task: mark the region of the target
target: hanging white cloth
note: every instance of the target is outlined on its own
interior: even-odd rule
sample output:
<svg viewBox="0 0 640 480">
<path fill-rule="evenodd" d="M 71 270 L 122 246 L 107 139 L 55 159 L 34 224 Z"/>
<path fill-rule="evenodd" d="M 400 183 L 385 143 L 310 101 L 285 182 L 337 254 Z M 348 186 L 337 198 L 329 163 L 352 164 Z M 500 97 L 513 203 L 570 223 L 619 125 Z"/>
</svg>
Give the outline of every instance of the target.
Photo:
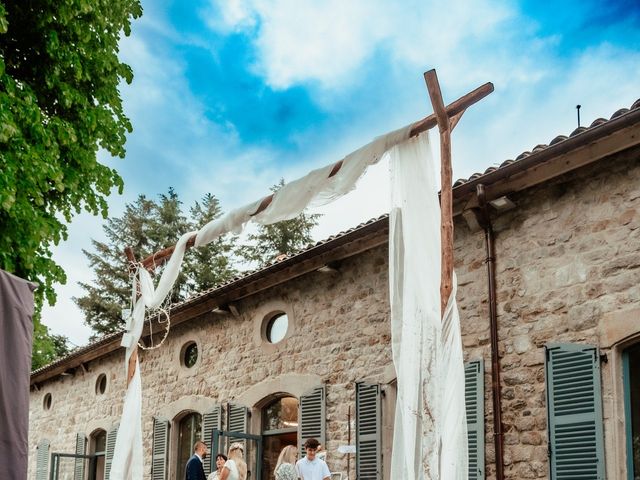
<svg viewBox="0 0 640 480">
<path fill-rule="evenodd" d="M 392 464 L 403 470 L 399 478 L 458 479 L 460 475 L 448 476 L 443 472 L 457 472 L 466 461 L 466 432 L 451 439 L 442 440 L 443 424 L 439 419 L 441 411 L 445 413 L 454 432 L 465 432 L 456 428 L 459 422 L 464 422 L 464 383 L 460 394 L 458 383 L 442 391 L 444 383 L 439 376 L 444 372 L 457 382 L 461 371 L 463 376 L 462 356 L 449 349 L 460 339 L 455 304 L 451 307 L 452 317 L 445 344 L 441 337 L 443 331 L 439 317 L 439 208 L 434 180 L 425 173 L 431 161 L 427 134 L 407 142 L 411 125 L 378 138 L 345 158 L 337 174 L 329 178 L 333 166 L 320 168 L 278 190 L 267 209 L 255 215 L 260 202 L 253 202 L 205 225 L 201 230 L 182 235 L 155 289 L 150 274 L 143 268 L 138 268 L 133 284 L 134 307 L 131 324 L 121 342 L 126 349 L 125 367 L 142 333 L 146 308 L 158 307 L 170 291 L 178 275 L 188 239 L 196 235 L 195 246 L 205 245 L 228 232 L 240 232 L 249 220 L 265 225 L 296 217 L 307 207 L 324 205 L 351 191 L 368 167 L 378 162 L 384 153 L 396 145 L 392 167 L 392 178 L 394 205 L 391 216 L 390 246 L 390 277 L 392 309 L 392 337 L 394 361 L 398 374 L 398 407 Z M 141 422 L 141 382 L 139 365 L 136 364 L 135 374 L 127 390 L 122 418 L 118 432 L 110 476 L 111 480 L 142 480 L 143 452 Z M 444 410 L 440 404 L 445 394 L 454 407 Z M 395 444 L 396 440 L 405 452 L 401 458 Z M 433 279 L 434 271 L 438 277 L 437 281 Z"/>
<path fill-rule="evenodd" d="M 185 234 L 181 237 L 155 289 L 150 274 L 142 267 L 137 269 L 132 292 L 134 305 L 131 323 L 121 342 L 126 349 L 125 372 L 128 368 L 128 360 L 142 334 L 146 307 L 155 308 L 162 304 L 177 279 L 188 239 L 196 235 L 195 246 L 202 246 L 229 232 L 240 233 L 249 220 L 265 225 L 297 217 L 306 207 L 324 205 L 351 191 L 368 167 L 378 162 L 389 148 L 408 139 L 412 124 L 380 137 L 344 158 L 340 169 L 336 175 L 329 177 L 333 165 L 314 170 L 304 177 L 285 185 L 275 193 L 269 206 L 263 211 L 255 215 L 261 201 L 251 203 L 207 224 L 198 231 Z M 140 415 L 142 398 L 139 369 L 136 365 L 136 374 L 127 389 L 121 422 L 118 431 L 110 475 L 110 480 L 142 480 L 143 452 Z M 141 296 L 135 296 L 138 290 Z"/>
<path fill-rule="evenodd" d="M 460 480 L 467 478 L 467 446 L 464 395 L 464 371 L 459 324 L 454 290 L 445 313 L 445 319 L 441 321 L 439 286 L 441 261 L 440 234 L 440 208 L 433 162 L 426 134 L 401 144 L 391 150 L 391 201 L 389 247 L 389 277 L 393 358 L 397 376 L 397 399 L 391 467 L 393 478 Z"/>
</svg>

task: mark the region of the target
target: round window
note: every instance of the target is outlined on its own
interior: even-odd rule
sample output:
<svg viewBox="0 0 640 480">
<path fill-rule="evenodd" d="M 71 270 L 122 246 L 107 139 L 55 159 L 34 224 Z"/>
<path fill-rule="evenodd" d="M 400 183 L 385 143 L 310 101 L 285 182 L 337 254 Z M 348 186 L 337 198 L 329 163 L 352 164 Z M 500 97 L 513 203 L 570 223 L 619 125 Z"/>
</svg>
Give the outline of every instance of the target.
<svg viewBox="0 0 640 480">
<path fill-rule="evenodd" d="M 193 367 L 196 363 L 198 358 L 198 348 L 196 342 L 191 342 L 187 344 L 183 347 L 182 362 L 185 367 L 189 368 Z"/>
<path fill-rule="evenodd" d="M 44 410 L 50 410 L 52 403 L 52 397 L 50 393 L 48 393 L 44 396 L 43 405 Z"/>
<path fill-rule="evenodd" d="M 267 341 L 273 344 L 279 342 L 284 339 L 287 332 L 289 322 L 287 314 L 283 313 L 279 313 L 275 315 L 268 321 L 266 329 L 266 337 Z"/>
<path fill-rule="evenodd" d="M 106 390 L 107 382 L 107 378 L 105 374 L 104 373 L 99 375 L 96 381 L 95 390 L 96 394 L 99 395 L 104 394 Z"/>
</svg>

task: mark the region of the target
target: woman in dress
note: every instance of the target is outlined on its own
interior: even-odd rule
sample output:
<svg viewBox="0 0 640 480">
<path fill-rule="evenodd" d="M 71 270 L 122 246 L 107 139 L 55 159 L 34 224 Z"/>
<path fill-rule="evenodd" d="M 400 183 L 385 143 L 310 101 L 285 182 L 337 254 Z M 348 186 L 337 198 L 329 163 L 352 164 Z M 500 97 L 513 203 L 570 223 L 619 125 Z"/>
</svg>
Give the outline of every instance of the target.
<svg viewBox="0 0 640 480">
<path fill-rule="evenodd" d="M 297 480 L 298 477 L 295 465 L 297 457 L 297 449 L 294 445 L 289 445 L 284 447 L 279 456 L 276 467 L 274 471 L 275 479 L 278 480 Z"/>
<path fill-rule="evenodd" d="M 220 480 L 246 480 L 247 472 L 247 466 L 243 458 L 244 448 L 241 443 L 233 443 L 230 447 L 228 453 L 228 459 L 225 463 L 220 476 Z"/>
<path fill-rule="evenodd" d="M 220 480 L 220 476 L 225 463 L 227 460 L 227 456 L 221 453 L 216 455 L 215 460 L 216 469 L 208 476 L 208 480 Z"/>
</svg>

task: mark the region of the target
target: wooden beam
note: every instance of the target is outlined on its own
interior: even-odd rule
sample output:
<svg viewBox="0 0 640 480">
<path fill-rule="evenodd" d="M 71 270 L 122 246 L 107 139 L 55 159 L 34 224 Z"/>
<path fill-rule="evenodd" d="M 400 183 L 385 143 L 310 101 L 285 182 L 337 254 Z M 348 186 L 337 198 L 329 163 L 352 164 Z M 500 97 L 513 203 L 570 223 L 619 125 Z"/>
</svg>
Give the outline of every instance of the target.
<svg viewBox="0 0 640 480">
<path fill-rule="evenodd" d="M 461 116 L 468 107 L 476 103 L 491 93 L 494 89 L 493 84 L 489 82 L 479 87 L 455 101 L 445 108 L 443 104 L 440 108 L 440 114 L 442 117 L 444 111 L 447 119 L 451 117 L 452 129 L 457 123 Z M 141 261 L 144 268 L 151 271 L 160 266 L 168 260 L 175 250 L 175 246 L 170 246 L 151 255 Z M 437 114 L 432 114 L 419 121 L 415 122 L 410 131 L 410 136 L 413 137 L 438 125 Z M 257 209 L 250 215 L 254 216 L 265 210 L 271 203 L 273 199 L 273 193 L 262 199 Z M 329 179 L 340 171 L 343 162 L 340 160 L 334 164 L 330 172 Z M 188 240 L 186 247 L 187 250 L 194 246 L 195 242 L 195 235 Z"/>
<path fill-rule="evenodd" d="M 440 87 L 435 70 L 430 70 L 424 74 L 430 98 L 435 114 L 440 134 L 441 178 L 441 194 L 440 198 L 441 210 L 441 280 L 440 284 L 441 306 L 441 315 L 443 315 L 453 288 L 452 280 L 453 274 L 453 216 L 451 146 L 451 123 L 443 101 Z"/>
<path fill-rule="evenodd" d="M 461 97 L 457 100 L 447 106 L 446 110 L 448 117 L 454 117 L 459 114 L 463 113 L 466 109 L 484 98 L 494 91 L 494 87 L 492 83 L 488 82 L 469 93 Z M 425 131 L 429 130 L 437 125 L 437 118 L 435 114 L 432 114 L 417 122 L 413 125 L 410 136 L 414 136 Z"/>
<path fill-rule="evenodd" d="M 135 373 L 137 358 L 138 360 L 138 347 L 137 343 L 136 343 L 128 360 L 127 379 L 127 387 L 129 386 L 132 380 Z M 125 247 L 125 254 L 127 257 L 130 267 L 136 264 L 135 256 L 131 247 Z M 138 290 L 136 293 L 136 298 L 140 298 L 140 293 Z"/>
</svg>

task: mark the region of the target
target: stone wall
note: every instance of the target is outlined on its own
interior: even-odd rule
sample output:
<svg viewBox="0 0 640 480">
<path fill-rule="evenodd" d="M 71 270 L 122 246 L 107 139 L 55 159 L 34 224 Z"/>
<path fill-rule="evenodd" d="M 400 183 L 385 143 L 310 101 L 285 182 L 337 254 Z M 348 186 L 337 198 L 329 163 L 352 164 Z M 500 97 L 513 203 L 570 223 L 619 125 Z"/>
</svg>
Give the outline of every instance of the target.
<svg viewBox="0 0 640 480">
<path fill-rule="evenodd" d="M 518 207 L 494 218 L 498 317 L 506 478 L 548 478 L 544 351 L 545 343 L 581 343 L 601 346 L 601 353 L 608 353 L 612 344 L 607 339 L 620 311 L 628 324 L 624 335 L 640 334 L 640 159 L 639 155 L 629 158 L 613 158 L 556 179 L 542 186 L 511 196 Z M 486 457 L 488 478 L 495 478 L 491 380 L 491 361 L 484 232 L 471 233 L 462 221 L 457 221 L 455 259 L 459 285 L 458 294 L 466 359 L 485 358 Z M 602 368 L 607 467 L 609 478 L 621 478 L 621 462 L 614 460 L 623 448 L 614 436 L 614 404 L 621 401 L 621 395 L 614 395 L 618 379 L 612 379 L 611 370 L 619 364 L 619 357 L 609 354 Z"/>
<path fill-rule="evenodd" d="M 640 161 L 628 155 L 607 160 L 510 197 L 517 207 L 494 218 L 499 337 L 506 478 L 546 478 L 548 474 L 544 356 L 544 344 L 552 342 L 573 342 L 599 345 L 608 360 L 602 366 L 607 469 L 609 478 L 621 478 L 624 467 L 621 440 L 620 347 L 640 336 Z M 367 380 L 384 383 L 388 393 L 384 399 L 384 465 L 388 475 L 394 397 L 388 316 L 387 246 L 381 246 L 342 262 L 339 273 L 312 273 L 238 302 L 240 317 L 210 313 L 174 328 L 163 348 L 142 353 L 145 465 L 148 473 L 153 415 L 172 419 L 188 408 L 202 412 L 216 404 L 238 401 L 258 411 L 266 396 L 280 391 L 298 395 L 318 383 L 327 383 L 327 448 L 330 453 L 348 442 L 348 415 L 355 405 L 354 381 Z M 49 381 L 32 393 L 30 476 L 35 468 L 35 446 L 43 437 L 52 440 L 52 451 L 72 452 L 77 431 L 89 435 L 96 427 L 108 430 L 120 414 L 124 384 L 121 352 L 91 363 L 88 372 Z M 491 386 L 491 362 L 484 238 L 483 231 L 472 233 L 458 216 L 456 223 L 455 263 L 466 360 L 485 358 L 485 417 L 487 478 L 495 478 Z M 265 344 L 259 328 L 264 317 L 274 310 L 286 311 L 293 325 L 286 338 L 277 345 Z M 179 362 L 181 347 L 190 340 L 198 342 L 200 357 L 194 368 L 186 369 Z M 331 453 L 328 461 L 334 471 L 347 472 L 347 457 Z M 105 372 L 110 380 L 105 396 L 94 395 L 97 374 Z M 54 396 L 52 410 L 43 412 L 42 396 L 49 391 Z M 259 415 L 251 417 L 252 432 L 259 432 Z M 349 468 L 354 479 L 355 459 L 351 457 Z"/>
<path fill-rule="evenodd" d="M 384 381 L 391 361 L 388 315 L 387 248 L 382 246 L 343 262 L 339 273 L 313 273 L 238 302 L 240 317 L 210 313 L 175 327 L 162 347 L 156 350 L 141 352 L 141 367 L 143 386 L 143 430 L 145 450 L 145 472 L 150 472 L 153 415 L 171 419 L 188 409 L 203 413 L 215 405 L 230 402 L 258 408 L 261 400 L 249 392 L 260 391 L 260 384 L 265 395 L 284 392 L 299 396 L 308 386 L 327 385 L 327 450 L 331 452 L 348 443 L 348 413 L 354 414 L 356 380 Z M 124 388 L 122 353 L 118 352 L 88 365 L 88 372 L 49 381 L 31 395 L 30 444 L 30 479 L 34 476 L 36 446 L 41 439 L 50 439 L 53 452 L 74 452 L 76 432 L 89 435 L 97 428 L 108 430 L 118 421 Z M 284 310 L 293 325 L 285 340 L 277 344 L 266 344 L 261 338 L 260 329 L 264 316 L 275 310 Z M 184 344 L 195 340 L 199 348 L 199 359 L 194 367 L 188 369 L 180 363 L 180 352 Z M 333 470 L 347 472 L 347 456 L 331 453 L 329 462 Z M 95 395 L 95 382 L 99 373 L 107 373 L 109 381 L 105 395 Z M 48 412 L 42 409 L 43 395 L 52 393 L 52 407 Z M 259 414 L 252 416 L 253 434 L 259 432 L 259 425 L 253 425 Z M 268 387 L 273 379 L 284 379 L 276 386 Z M 353 472 L 355 463 L 352 455 L 350 467 Z M 353 430 L 351 442 L 356 441 Z M 175 475 L 173 464 L 170 472 Z"/>
</svg>

